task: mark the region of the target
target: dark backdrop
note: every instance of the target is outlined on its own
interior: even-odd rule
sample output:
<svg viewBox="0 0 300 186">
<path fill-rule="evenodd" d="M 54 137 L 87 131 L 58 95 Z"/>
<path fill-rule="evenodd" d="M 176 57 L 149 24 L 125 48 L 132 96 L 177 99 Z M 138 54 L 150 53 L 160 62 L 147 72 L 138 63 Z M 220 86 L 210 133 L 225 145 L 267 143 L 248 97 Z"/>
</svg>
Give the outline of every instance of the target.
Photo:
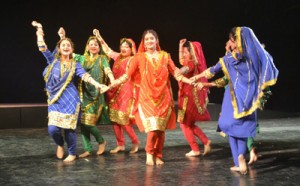
<svg viewBox="0 0 300 186">
<path fill-rule="evenodd" d="M 45 60 L 37 48 L 35 30 L 31 25 L 31 20 L 37 20 L 43 24 L 46 42 L 49 48 L 53 49 L 58 40 L 57 31 L 61 25 L 65 28 L 68 36 L 75 42 L 75 52 L 83 53 L 85 44 L 88 38 L 92 33 L 92 28 L 98 28 L 104 38 L 111 48 L 118 51 L 119 38 L 126 37 L 132 37 L 138 46 L 143 31 L 148 28 L 154 28 L 158 33 L 161 47 L 170 53 L 176 65 L 179 66 L 178 59 L 178 43 L 181 38 L 201 41 L 208 66 L 214 65 L 225 52 L 224 46 L 228 38 L 228 31 L 235 26 L 246 26 L 251 27 L 261 42 L 266 44 L 266 48 L 273 57 L 275 64 L 279 70 L 278 83 L 272 87 L 273 95 L 266 106 L 267 109 L 294 112 L 300 112 L 298 87 L 299 51 L 299 21 L 300 3 L 296 0 L 277 1 L 251 0 L 232 0 L 220 1 L 214 0 L 206 1 L 194 0 L 150 1 L 108 0 L 72 1 L 19 1 L 11 0 L 2 5 L 0 14 L 1 26 L 1 63 L 0 72 L 1 82 L 0 103 L 46 103 L 42 73 L 46 65 Z M 211 89 L 210 102 L 215 103 L 222 103 L 223 89 Z M 172 79 L 175 101 L 177 98 L 177 83 Z"/>
</svg>

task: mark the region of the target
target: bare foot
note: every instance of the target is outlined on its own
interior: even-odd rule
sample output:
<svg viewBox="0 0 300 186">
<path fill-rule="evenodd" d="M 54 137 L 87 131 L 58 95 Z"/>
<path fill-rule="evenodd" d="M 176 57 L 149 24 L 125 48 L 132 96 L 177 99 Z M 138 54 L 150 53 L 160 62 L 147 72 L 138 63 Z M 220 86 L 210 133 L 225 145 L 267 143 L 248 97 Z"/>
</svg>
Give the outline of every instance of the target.
<svg viewBox="0 0 300 186">
<path fill-rule="evenodd" d="M 232 171 L 240 171 L 240 168 L 236 166 L 234 166 L 229 169 Z"/>
<path fill-rule="evenodd" d="M 190 152 L 185 154 L 186 156 L 191 157 L 199 156 L 200 155 L 200 151 L 192 151 L 194 150 L 190 151 Z"/>
<path fill-rule="evenodd" d="M 62 159 L 64 155 L 64 151 L 63 146 L 57 146 L 57 150 L 56 155 L 58 159 Z"/>
<path fill-rule="evenodd" d="M 76 159 L 76 155 L 69 155 L 68 158 L 67 156 L 65 160 L 64 158 L 64 162 L 70 162 L 75 160 Z"/>
<path fill-rule="evenodd" d="M 163 165 L 165 163 L 162 161 L 163 160 L 157 157 L 155 159 L 156 165 Z"/>
<path fill-rule="evenodd" d="M 146 153 L 146 165 L 154 166 L 152 165 L 154 165 L 154 161 L 153 156 L 154 155 Z"/>
<path fill-rule="evenodd" d="M 221 135 L 219 136 L 226 137 L 226 134 L 222 131 L 218 133 Z"/>
<path fill-rule="evenodd" d="M 252 148 L 252 150 L 250 152 L 250 159 L 248 163 L 249 165 L 257 161 L 258 157 L 257 155 L 256 148 Z"/>
<path fill-rule="evenodd" d="M 129 153 L 133 154 L 131 153 L 136 153 L 139 149 L 139 143 L 135 144 L 133 144 L 130 151 L 129 152 Z"/>
<path fill-rule="evenodd" d="M 105 140 L 103 143 L 99 144 L 99 149 L 98 147 L 97 155 L 100 155 L 104 153 L 105 152 L 106 142 Z"/>
<path fill-rule="evenodd" d="M 240 173 L 245 175 L 246 173 L 247 175 L 247 166 L 246 161 L 243 155 L 241 153 L 238 157 L 239 166 L 240 170 Z"/>
<path fill-rule="evenodd" d="M 204 146 L 204 151 L 203 156 L 204 156 L 210 152 L 211 152 L 211 142 L 212 144 L 211 140 L 208 140 L 207 144 L 205 145 Z"/>
<path fill-rule="evenodd" d="M 91 153 L 87 151 L 85 152 L 80 155 L 79 154 L 79 158 L 84 158 L 90 156 L 91 154 Z"/>
<path fill-rule="evenodd" d="M 112 150 L 110 150 L 110 153 L 114 154 L 119 152 L 120 151 L 125 151 L 125 146 L 118 146 Z"/>
</svg>

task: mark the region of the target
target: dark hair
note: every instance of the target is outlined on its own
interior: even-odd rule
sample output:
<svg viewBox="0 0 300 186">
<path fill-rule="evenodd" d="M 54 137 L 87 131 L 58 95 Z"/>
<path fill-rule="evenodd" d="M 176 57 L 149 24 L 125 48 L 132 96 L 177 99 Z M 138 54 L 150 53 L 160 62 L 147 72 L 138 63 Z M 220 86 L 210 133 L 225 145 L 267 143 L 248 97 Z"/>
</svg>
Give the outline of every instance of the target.
<svg viewBox="0 0 300 186">
<path fill-rule="evenodd" d="M 66 37 L 67 38 L 62 39 L 57 42 L 57 46 L 55 47 L 59 48 L 62 42 L 65 40 L 69 41 L 71 45 L 71 47 L 73 50 L 74 53 L 74 44 L 72 40 L 70 38 Z M 57 52 L 56 57 L 60 57 L 60 53 L 58 53 Z M 70 56 L 71 60 L 73 57 L 73 56 L 71 53 Z"/>
<path fill-rule="evenodd" d="M 230 30 L 229 34 L 229 38 L 233 38 L 234 41 L 236 41 L 236 31 L 237 27 L 234 27 Z"/>
<path fill-rule="evenodd" d="M 142 40 L 144 40 L 145 35 L 149 33 L 153 34 L 156 39 L 158 40 L 159 38 L 158 39 L 158 34 L 156 33 L 157 32 L 152 29 L 148 29 L 144 31 L 142 36 Z"/>
<path fill-rule="evenodd" d="M 62 39 L 57 42 L 57 47 L 59 48 L 62 42 L 62 41 L 66 40 L 70 42 L 72 48 L 74 49 L 74 44 L 72 40 L 70 38 L 66 37 L 67 38 Z"/>
<path fill-rule="evenodd" d="M 96 40 L 96 41 L 98 44 L 101 50 L 101 43 L 97 37 L 96 36 L 93 36 L 89 37 L 89 38 L 87 42 L 87 46 L 91 40 Z"/>
<path fill-rule="evenodd" d="M 124 44 L 122 43 L 127 43 L 132 50 L 132 43 L 126 38 L 122 38 L 120 41 L 120 45 Z"/>
<path fill-rule="evenodd" d="M 89 45 L 90 41 L 95 40 L 99 46 L 100 49 L 98 53 L 101 53 L 102 51 L 102 47 L 101 43 L 97 37 L 95 36 L 90 36 L 86 44 L 87 45 Z M 91 55 L 89 50 L 88 52 L 87 50 L 87 54 L 90 55 Z"/>
<path fill-rule="evenodd" d="M 191 46 L 189 41 L 186 41 L 183 45 L 183 47 L 186 47 L 191 54 Z"/>
</svg>

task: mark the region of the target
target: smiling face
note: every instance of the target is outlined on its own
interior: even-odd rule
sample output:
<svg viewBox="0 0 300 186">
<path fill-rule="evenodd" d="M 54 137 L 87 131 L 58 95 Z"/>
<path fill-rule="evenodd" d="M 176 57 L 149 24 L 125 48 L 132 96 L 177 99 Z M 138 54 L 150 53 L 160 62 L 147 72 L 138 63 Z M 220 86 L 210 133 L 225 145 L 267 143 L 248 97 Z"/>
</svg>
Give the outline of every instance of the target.
<svg viewBox="0 0 300 186">
<path fill-rule="evenodd" d="M 90 53 L 90 54 L 95 55 L 99 53 L 100 49 L 99 43 L 98 43 L 97 39 L 91 39 L 88 44 L 88 49 Z"/>
<path fill-rule="evenodd" d="M 59 52 L 61 56 L 71 56 L 73 52 L 73 42 L 72 44 L 71 40 L 67 39 L 65 39 L 61 40 L 58 44 L 58 52 Z"/>
<path fill-rule="evenodd" d="M 156 46 L 158 42 L 158 40 L 155 36 L 155 35 L 149 32 L 145 34 L 144 39 L 144 46 L 147 51 L 150 50 L 156 50 Z"/>
</svg>

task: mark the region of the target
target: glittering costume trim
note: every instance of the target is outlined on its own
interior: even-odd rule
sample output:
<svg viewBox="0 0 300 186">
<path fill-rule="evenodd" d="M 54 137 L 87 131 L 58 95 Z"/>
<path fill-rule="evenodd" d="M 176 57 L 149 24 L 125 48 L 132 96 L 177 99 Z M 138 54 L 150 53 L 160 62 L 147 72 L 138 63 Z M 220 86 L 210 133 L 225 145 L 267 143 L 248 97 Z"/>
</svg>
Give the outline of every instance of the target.
<svg viewBox="0 0 300 186">
<path fill-rule="evenodd" d="M 125 113 L 121 111 L 113 109 L 110 109 L 109 112 L 110 119 L 111 121 L 121 125 L 128 125 L 129 123 L 129 114 L 127 113 Z"/>
<path fill-rule="evenodd" d="M 101 115 L 103 109 L 103 105 L 99 106 L 97 114 L 87 113 L 83 112 L 81 118 L 81 123 L 86 125 L 95 126 L 96 126 L 97 123 Z"/>
<path fill-rule="evenodd" d="M 143 112 L 140 103 L 138 106 L 139 113 L 145 130 L 145 132 L 153 131 L 157 130 L 161 131 L 165 131 L 166 127 L 167 127 L 167 123 L 171 115 L 172 109 L 173 108 L 169 107 L 167 115 L 165 118 L 157 117 L 153 116 L 151 117 L 145 118 L 145 116 Z"/>
<path fill-rule="evenodd" d="M 178 117 L 177 121 L 179 122 L 183 122 L 187 106 L 188 101 L 188 97 L 184 97 L 182 109 L 179 109 L 178 112 Z"/>
<path fill-rule="evenodd" d="M 220 62 L 222 69 L 224 73 L 228 79 L 229 80 L 230 92 L 232 99 L 232 103 L 234 111 L 234 118 L 238 119 L 252 114 L 257 108 L 262 108 L 261 100 L 263 97 L 265 92 L 261 91 L 260 92 L 256 100 L 255 99 L 251 107 L 251 108 L 243 112 L 238 113 L 238 108 L 236 99 L 233 87 L 232 82 L 230 79 L 230 77 L 223 59 L 221 58 L 220 57 Z M 266 88 L 275 84 L 276 84 L 277 79 L 272 79 L 274 80 L 271 80 L 262 84 L 261 89 L 262 90 L 266 89 Z"/>
<path fill-rule="evenodd" d="M 55 111 L 52 111 L 48 113 L 48 119 L 49 117 L 48 124 L 49 125 L 53 125 L 61 128 L 68 129 L 76 129 L 77 122 L 80 108 L 80 104 L 78 103 L 76 107 L 76 109 L 75 114 L 68 114 Z"/>
<path fill-rule="evenodd" d="M 76 69 L 76 62 L 73 60 L 70 61 L 71 65 L 71 69 L 69 74 L 63 86 L 62 87 L 56 94 L 52 99 L 53 100 L 48 99 L 50 98 L 50 95 L 48 91 L 47 92 L 48 98 L 47 103 L 48 101 L 48 105 L 50 105 L 56 102 L 60 97 L 66 88 L 72 80 Z M 51 64 L 48 68 L 45 76 L 44 79 L 47 84 L 48 80 L 48 79 L 51 71 L 55 63 L 57 63 L 57 61 L 52 63 Z"/>
<path fill-rule="evenodd" d="M 204 71 L 204 75 L 206 79 L 210 79 L 214 77 L 216 75 L 210 72 L 210 68 L 209 68 Z"/>
</svg>

